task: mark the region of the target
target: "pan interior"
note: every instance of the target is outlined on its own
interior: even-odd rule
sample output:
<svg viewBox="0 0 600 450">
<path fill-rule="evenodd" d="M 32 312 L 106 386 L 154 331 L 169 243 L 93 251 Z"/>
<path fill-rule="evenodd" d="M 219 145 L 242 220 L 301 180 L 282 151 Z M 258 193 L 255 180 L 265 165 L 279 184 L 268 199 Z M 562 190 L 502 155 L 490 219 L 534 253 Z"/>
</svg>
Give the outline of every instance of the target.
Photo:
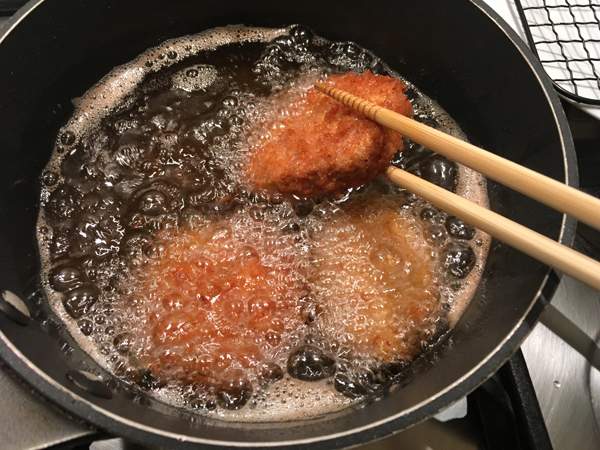
<svg viewBox="0 0 600 450">
<path fill-rule="evenodd" d="M 54 153 L 42 176 L 42 204 L 37 229 L 43 264 L 43 282 L 53 312 L 80 346 L 109 371 L 157 399 L 227 420 L 273 421 L 312 417 L 383 395 L 388 383 L 402 380 L 403 365 L 430 348 L 457 322 L 478 285 L 490 238 L 380 178 L 362 187 L 316 201 L 283 198 L 273 201 L 248 190 L 243 178 L 246 140 L 274 96 L 291 89 L 303 91 L 317 75 L 367 71 L 399 77 L 376 56 L 354 44 L 327 41 L 301 26 L 273 29 L 228 26 L 165 42 L 113 71 L 77 100 L 75 113 L 58 133 Z M 215 227 L 226 230 L 267 261 L 277 258 L 275 274 L 286 277 L 284 296 L 302 310 L 311 297 L 324 310 L 328 301 L 337 309 L 276 335 L 270 330 L 270 342 L 257 345 L 266 360 L 281 374 L 290 353 L 309 342 L 335 359 L 338 372 L 321 383 L 300 382 L 284 374 L 282 380 L 266 384 L 249 368 L 233 364 L 219 370 L 245 380 L 224 402 L 216 379 L 208 388 L 195 388 L 191 382 L 178 383 L 161 369 L 146 368 L 145 364 L 157 364 L 146 330 L 158 327 L 148 312 L 176 320 L 180 330 L 180 314 L 159 306 L 175 294 L 181 311 L 182 291 L 189 288 L 178 285 L 177 292 L 156 291 L 156 280 L 168 274 L 147 275 L 156 266 L 161 244 L 175 250 L 168 241 L 183 236 L 186 247 Z M 451 162 L 409 141 L 394 158 L 394 163 L 487 207 L 486 183 L 479 174 Z M 397 344 L 394 353 L 376 357 L 345 342 L 342 331 L 356 314 L 377 314 L 363 305 L 362 295 L 375 300 L 375 308 L 387 308 L 386 328 L 375 322 L 371 339 L 388 339 Z M 439 105 L 404 80 L 416 119 L 466 140 L 460 128 Z M 400 249 L 392 246 L 409 231 L 426 258 L 431 257 L 432 274 L 403 278 L 419 260 L 398 261 L 390 268 L 380 258 L 398 257 Z M 366 233 L 370 243 L 348 241 L 342 228 L 359 219 L 357 233 L 369 224 L 368 213 L 402 226 L 393 230 L 392 243 Z M 243 291 L 235 296 L 216 294 L 211 308 L 196 310 L 185 318 L 203 330 L 212 326 L 208 316 L 198 320 L 207 310 L 214 315 L 227 305 L 253 301 Z M 211 370 L 190 359 L 224 356 L 207 349 L 206 338 L 189 333 L 185 339 L 194 340 L 198 352 L 183 351 L 181 367 L 188 373 Z M 351 266 L 364 253 L 370 259 L 359 259 L 357 268 L 337 276 L 347 278 L 336 284 L 317 272 L 344 259 Z M 214 248 L 229 242 L 217 238 L 207 256 L 196 254 L 192 263 L 215 257 Z M 212 290 L 209 286 L 193 284 L 195 298 Z M 285 245 L 270 244 L 271 252 L 261 245 L 267 239 L 285 240 Z M 295 316 L 273 312 L 281 320 L 294 320 Z M 227 334 L 228 326 L 223 316 L 219 332 Z M 428 287 L 418 287 L 421 276 L 427 276 Z M 179 344 L 173 343 L 167 351 L 177 355 Z M 350 379 L 366 392 L 343 384 Z M 234 322 L 236 337 L 243 325 Z M 334 258 L 327 249 L 341 249 Z M 414 313 L 411 304 L 427 312 Z M 362 291 L 349 287 L 358 282 Z M 221 271 L 231 265 L 225 259 Z"/>
</svg>

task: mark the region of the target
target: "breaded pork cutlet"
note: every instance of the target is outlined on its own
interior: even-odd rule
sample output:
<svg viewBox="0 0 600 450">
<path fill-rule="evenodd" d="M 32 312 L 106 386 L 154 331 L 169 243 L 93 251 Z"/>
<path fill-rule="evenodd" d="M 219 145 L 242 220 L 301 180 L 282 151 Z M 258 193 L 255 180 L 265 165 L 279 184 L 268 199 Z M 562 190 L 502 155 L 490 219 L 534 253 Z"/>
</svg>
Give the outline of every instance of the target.
<svg viewBox="0 0 600 450">
<path fill-rule="evenodd" d="M 300 100 L 292 92 L 287 99 L 284 94 L 279 101 L 287 101 L 293 106 L 285 117 L 275 118 L 271 123 L 265 136 L 252 148 L 247 167 L 247 176 L 253 189 L 263 191 L 309 197 L 331 194 L 364 184 L 386 169 L 395 153 L 403 148 L 402 136 L 397 132 L 384 128 L 312 87 Z M 327 77 L 327 83 L 407 116 L 412 115 L 412 108 L 404 92 L 406 87 L 400 80 L 387 76 L 375 75 L 368 71 L 361 74 L 349 73 Z"/>
</svg>

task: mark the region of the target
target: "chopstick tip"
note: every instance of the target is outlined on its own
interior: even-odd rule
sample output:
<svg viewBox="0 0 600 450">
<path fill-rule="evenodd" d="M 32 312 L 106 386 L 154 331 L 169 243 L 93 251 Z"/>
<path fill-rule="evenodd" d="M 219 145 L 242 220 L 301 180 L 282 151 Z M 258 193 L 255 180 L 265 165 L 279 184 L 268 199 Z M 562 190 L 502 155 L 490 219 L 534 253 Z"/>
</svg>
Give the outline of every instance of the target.
<svg viewBox="0 0 600 450">
<path fill-rule="evenodd" d="M 324 81 L 318 81 L 314 83 L 314 87 L 318 90 L 325 92 L 327 88 L 327 86 Z"/>
</svg>

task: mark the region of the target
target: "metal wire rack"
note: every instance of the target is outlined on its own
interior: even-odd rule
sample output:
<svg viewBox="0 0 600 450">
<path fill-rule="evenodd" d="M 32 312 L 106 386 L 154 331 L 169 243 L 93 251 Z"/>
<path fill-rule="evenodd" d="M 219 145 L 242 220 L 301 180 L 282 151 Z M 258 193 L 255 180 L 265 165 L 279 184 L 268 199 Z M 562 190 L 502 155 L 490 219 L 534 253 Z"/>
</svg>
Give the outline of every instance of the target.
<svg viewBox="0 0 600 450">
<path fill-rule="evenodd" d="M 596 0 L 514 0 L 520 18 L 531 49 L 535 52 L 559 92 L 566 97 L 580 103 L 600 105 L 600 1 Z"/>
</svg>

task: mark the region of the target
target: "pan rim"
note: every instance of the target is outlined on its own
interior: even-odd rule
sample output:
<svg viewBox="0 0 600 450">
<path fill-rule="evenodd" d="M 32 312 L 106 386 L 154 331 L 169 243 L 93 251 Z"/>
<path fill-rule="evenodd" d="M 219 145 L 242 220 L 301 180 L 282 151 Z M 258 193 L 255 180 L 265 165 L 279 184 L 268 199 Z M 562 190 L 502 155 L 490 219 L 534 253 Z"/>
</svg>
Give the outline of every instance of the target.
<svg viewBox="0 0 600 450">
<path fill-rule="evenodd" d="M 310 444 L 327 448 L 354 445 L 393 434 L 430 417 L 444 407 L 466 395 L 491 376 L 514 352 L 533 327 L 546 301 L 554 292 L 561 278 L 549 268 L 527 310 L 507 335 L 476 365 L 468 372 L 431 397 L 407 409 L 378 421 L 335 433 L 296 440 L 243 442 L 216 440 L 175 433 L 134 422 L 85 399 L 62 386 L 24 356 L 0 329 L 0 357 L 19 375 L 43 395 L 73 414 L 110 431 L 131 436 L 140 441 L 148 441 L 148 434 L 164 443 L 197 444 L 209 446 L 225 446 L 241 448 L 274 447 L 282 448 Z M 574 147 L 568 124 L 557 94 L 544 70 L 531 51 L 506 22 L 482 0 L 467 0 L 477 8 L 500 29 L 517 49 L 539 83 L 554 117 L 560 140 L 564 165 L 564 182 L 571 186 L 578 187 L 578 175 Z M 13 29 L 46 0 L 30 0 L 0 30 L 0 46 Z M 576 221 L 563 214 L 558 241 L 566 245 L 571 245 L 574 238 Z"/>
</svg>

